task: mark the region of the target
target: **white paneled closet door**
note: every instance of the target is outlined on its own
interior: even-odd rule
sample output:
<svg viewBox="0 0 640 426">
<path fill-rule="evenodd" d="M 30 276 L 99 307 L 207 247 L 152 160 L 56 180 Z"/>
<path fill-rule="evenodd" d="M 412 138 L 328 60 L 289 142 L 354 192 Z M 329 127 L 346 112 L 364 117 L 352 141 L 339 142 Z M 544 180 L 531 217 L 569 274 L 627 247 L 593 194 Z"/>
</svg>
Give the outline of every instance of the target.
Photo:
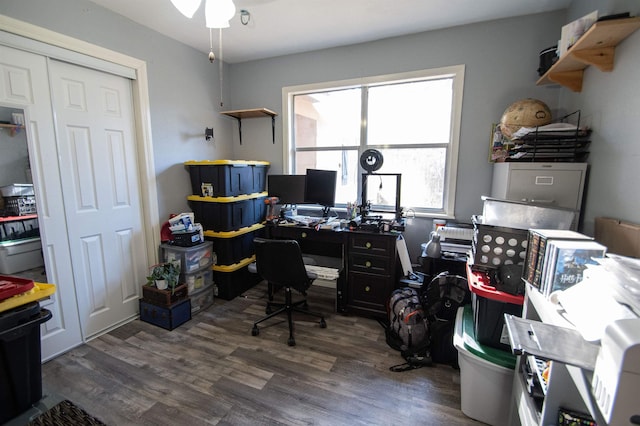
<svg viewBox="0 0 640 426">
<path fill-rule="evenodd" d="M 57 158 L 57 151 L 46 61 L 45 57 L 0 45 L 0 104 L 16 108 L 23 108 L 25 113 L 29 156 L 36 195 L 37 210 L 48 282 L 56 284 L 56 293 L 49 299 L 41 302 L 41 306 L 52 311 L 52 318 L 41 326 L 41 354 L 44 361 L 83 343 L 78 314 L 65 215 L 62 199 L 62 187 Z"/>
<path fill-rule="evenodd" d="M 65 211 L 80 321 L 84 338 L 88 339 L 123 323 L 136 316 L 138 312 L 139 288 L 144 281 L 147 270 L 146 245 L 142 226 L 143 220 L 134 131 L 133 103 L 130 79 L 54 60 L 49 60 L 50 80 L 54 109 L 56 113 L 56 135 L 59 147 L 59 159 Z"/>
</svg>

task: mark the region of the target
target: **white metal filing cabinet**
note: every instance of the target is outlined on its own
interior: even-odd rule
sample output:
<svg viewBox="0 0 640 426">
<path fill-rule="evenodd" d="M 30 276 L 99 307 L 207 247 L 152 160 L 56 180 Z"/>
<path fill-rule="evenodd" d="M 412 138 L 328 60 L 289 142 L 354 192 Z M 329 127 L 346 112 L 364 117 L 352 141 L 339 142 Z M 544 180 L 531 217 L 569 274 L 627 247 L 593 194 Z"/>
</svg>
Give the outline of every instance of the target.
<svg viewBox="0 0 640 426">
<path fill-rule="evenodd" d="M 551 163 L 533 162 L 524 163 L 516 162 L 494 163 L 491 196 L 495 198 L 541 204 L 547 204 L 551 206 L 572 209 L 578 212 L 577 216 L 579 219 L 588 165 L 588 163 L 565 163 L 555 162 Z"/>
</svg>

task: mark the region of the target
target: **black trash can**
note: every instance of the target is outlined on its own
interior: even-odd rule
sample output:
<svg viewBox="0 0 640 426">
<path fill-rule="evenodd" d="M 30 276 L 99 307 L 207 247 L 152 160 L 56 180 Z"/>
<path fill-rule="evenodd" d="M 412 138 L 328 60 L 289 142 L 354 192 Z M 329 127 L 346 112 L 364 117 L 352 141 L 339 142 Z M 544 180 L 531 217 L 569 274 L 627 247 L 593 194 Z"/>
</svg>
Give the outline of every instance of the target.
<svg viewBox="0 0 640 426">
<path fill-rule="evenodd" d="M 28 410 L 31 406 L 42 398 L 41 355 L 40 325 L 50 319 L 52 315 L 50 311 L 40 307 L 39 302 L 32 302 L 13 309 L 0 313 L 0 425 Z"/>
</svg>

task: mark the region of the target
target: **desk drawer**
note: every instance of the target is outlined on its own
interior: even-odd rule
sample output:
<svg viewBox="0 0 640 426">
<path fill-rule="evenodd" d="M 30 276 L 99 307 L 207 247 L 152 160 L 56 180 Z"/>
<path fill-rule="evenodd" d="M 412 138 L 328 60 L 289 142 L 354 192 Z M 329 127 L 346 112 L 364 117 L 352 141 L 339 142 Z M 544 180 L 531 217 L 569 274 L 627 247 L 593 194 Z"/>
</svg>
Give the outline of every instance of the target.
<svg viewBox="0 0 640 426">
<path fill-rule="evenodd" d="M 395 259 L 388 258 L 390 257 L 375 256 L 369 254 L 351 253 L 349 257 L 349 266 L 351 271 L 363 272 L 386 276 L 388 277 L 391 273 L 391 261 Z"/>
<path fill-rule="evenodd" d="M 325 230 L 316 230 L 312 228 L 289 226 L 270 226 L 267 232 L 269 238 L 286 239 L 294 239 L 300 242 L 306 240 L 337 243 L 342 243 L 343 234 L 339 231 Z"/>
<path fill-rule="evenodd" d="M 349 247 L 351 252 L 365 252 L 380 256 L 389 256 L 394 253 L 394 248 L 396 241 L 396 236 L 388 236 L 365 234 L 352 234 L 349 239 Z"/>
<path fill-rule="evenodd" d="M 386 315 L 386 302 L 393 289 L 393 283 L 389 278 L 373 274 L 354 272 L 350 272 L 349 277 L 348 306 L 364 313 L 379 315 Z"/>
</svg>

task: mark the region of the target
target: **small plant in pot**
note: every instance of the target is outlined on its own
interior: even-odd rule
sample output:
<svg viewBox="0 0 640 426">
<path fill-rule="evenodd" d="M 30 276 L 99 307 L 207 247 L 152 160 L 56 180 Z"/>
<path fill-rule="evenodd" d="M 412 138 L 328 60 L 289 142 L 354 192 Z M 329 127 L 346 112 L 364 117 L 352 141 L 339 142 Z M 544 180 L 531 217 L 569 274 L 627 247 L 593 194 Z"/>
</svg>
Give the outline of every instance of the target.
<svg viewBox="0 0 640 426">
<path fill-rule="evenodd" d="M 161 290 L 171 289 L 172 296 L 179 284 L 180 268 L 177 264 L 169 262 L 155 265 L 150 268 L 150 274 L 147 278 L 147 285 L 154 286 Z"/>
</svg>

